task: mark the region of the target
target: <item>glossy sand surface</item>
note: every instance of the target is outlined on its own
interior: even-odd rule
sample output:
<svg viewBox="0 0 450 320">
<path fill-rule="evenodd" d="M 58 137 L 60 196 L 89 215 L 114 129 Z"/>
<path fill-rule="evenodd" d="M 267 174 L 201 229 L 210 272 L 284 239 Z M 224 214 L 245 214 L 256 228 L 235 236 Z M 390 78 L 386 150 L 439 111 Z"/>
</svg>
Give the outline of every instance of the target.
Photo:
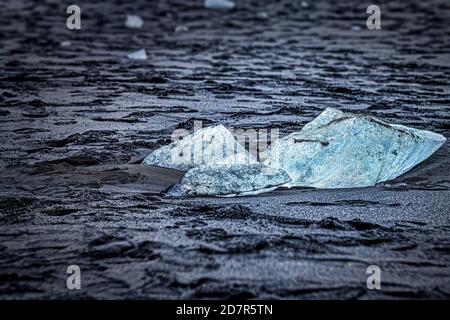
<svg viewBox="0 0 450 320">
<path fill-rule="evenodd" d="M 0 298 L 274 298 L 281 299 L 348 298 L 450 298 L 450 157 L 448 143 L 422 164 L 393 181 L 371 188 L 332 190 L 293 189 L 240 198 L 168 198 L 161 193 L 183 176 L 177 171 L 138 165 L 151 151 L 170 142 L 170 134 L 177 128 L 192 129 L 194 120 L 202 120 L 205 126 L 221 123 L 229 127 L 267 129 L 278 128 L 282 136 L 298 130 L 328 106 L 350 111 L 366 111 L 386 121 L 438 132 L 449 139 L 450 97 L 450 8 L 447 1 L 425 1 L 391 2 L 382 6 L 382 31 L 366 30 L 366 7 L 355 0 L 354 5 L 316 0 L 304 9 L 300 1 L 238 1 L 235 9 L 225 12 L 205 10 L 200 1 L 139 1 L 134 5 L 116 1 L 100 4 L 78 2 L 82 10 L 82 31 L 67 31 L 63 2 L 1 1 L 0 46 L 0 179 Z M 81 266 L 82 291 L 66 290 L 66 267 L 72 263 Z M 366 285 L 366 268 L 374 263 L 382 269 L 382 291 L 368 291 Z M 142 29 L 124 28 L 126 14 L 137 14 L 145 19 Z M 149 59 L 142 61 L 128 61 L 126 55 L 145 47 Z M 71 41 L 71 46 L 60 46 L 62 41 Z"/>
</svg>

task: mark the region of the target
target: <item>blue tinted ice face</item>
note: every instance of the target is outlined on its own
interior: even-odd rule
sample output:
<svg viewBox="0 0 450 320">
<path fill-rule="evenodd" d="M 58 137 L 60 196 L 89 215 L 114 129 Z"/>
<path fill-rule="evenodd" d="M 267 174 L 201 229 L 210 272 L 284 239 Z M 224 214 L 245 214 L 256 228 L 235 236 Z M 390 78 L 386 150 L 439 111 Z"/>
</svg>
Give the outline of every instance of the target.
<svg viewBox="0 0 450 320">
<path fill-rule="evenodd" d="M 435 152 L 446 140 L 444 136 L 431 132 L 387 123 L 371 116 L 346 113 L 329 107 L 302 129 L 272 143 L 263 156 L 265 160 L 262 165 L 237 141 L 232 133 L 222 125 L 201 129 L 154 151 L 144 160 L 144 164 L 154 165 L 188 171 L 181 184 L 181 191 L 190 195 L 223 195 L 262 192 L 281 185 L 323 188 L 348 188 L 372 186 L 380 182 L 393 179 L 406 172 Z"/>
<path fill-rule="evenodd" d="M 257 164 L 223 165 L 203 165 L 192 169 L 186 173 L 181 182 L 181 190 L 184 195 L 213 195 L 230 196 L 246 194 L 256 194 L 272 190 L 278 186 L 288 183 L 291 180 L 289 176 L 284 170 L 271 168 L 259 163 Z"/>
<path fill-rule="evenodd" d="M 377 183 L 396 178 L 426 159 L 436 151 L 446 140 L 444 136 L 431 132 L 398 125 L 392 125 L 370 116 L 350 114 L 329 107 L 300 131 L 291 134 L 276 141 L 267 151 L 267 159 L 264 163 L 269 166 L 284 169 L 292 179 L 288 186 L 304 186 L 320 188 L 343 188 L 372 186 Z"/>
<path fill-rule="evenodd" d="M 200 165 L 213 165 L 250 164 L 257 163 L 256 159 L 241 145 L 237 141 L 232 133 L 222 125 L 204 128 L 171 143 L 156 150 L 143 160 L 143 164 L 153 165 L 171 168 L 186 171 Z"/>
</svg>

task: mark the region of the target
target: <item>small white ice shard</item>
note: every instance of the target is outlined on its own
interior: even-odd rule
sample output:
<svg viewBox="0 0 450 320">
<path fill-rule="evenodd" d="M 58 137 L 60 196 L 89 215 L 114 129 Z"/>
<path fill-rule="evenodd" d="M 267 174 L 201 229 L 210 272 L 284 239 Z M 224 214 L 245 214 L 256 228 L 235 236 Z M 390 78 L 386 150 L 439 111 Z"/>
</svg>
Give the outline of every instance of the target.
<svg viewBox="0 0 450 320">
<path fill-rule="evenodd" d="M 204 3 L 204 7 L 208 9 L 230 9 L 234 8 L 235 5 L 233 1 L 229 0 L 205 0 Z"/>
<path fill-rule="evenodd" d="M 258 12 L 256 15 L 257 18 L 261 20 L 265 20 L 269 18 L 269 16 L 267 12 Z"/>
<path fill-rule="evenodd" d="M 182 180 L 180 189 L 182 193 L 187 195 L 206 196 L 212 195 L 221 196 L 230 196 L 256 194 L 270 191 L 281 185 L 285 184 L 291 180 L 287 173 L 283 170 L 271 168 L 259 163 L 257 164 L 247 164 L 219 166 L 215 165 L 211 166 L 205 165 L 193 168 L 186 173 Z"/>
<path fill-rule="evenodd" d="M 64 40 L 66 41 L 62 41 L 60 44 L 61 47 L 70 47 L 72 44 L 73 43 L 69 40 Z"/>
<path fill-rule="evenodd" d="M 175 32 L 185 32 L 189 31 L 189 28 L 186 26 L 182 25 L 178 25 L 177 27 L 176 25 Z"/>
<path fill-rule="evenodd" d="M 387 123 L 371 116 L 347 113 L 331 108 L 327 108 L 314 120 L 306 125 L 301 131 L 293 133 L 274 142 L 267 150 L 267 159 L 264 163 L 269 166 L 284 169 L 293 180 L 287 186 L 305 186 L 321 188 L 339 188 L 372 186 L 380 182 L 393 179 L 406 172 L 435 152 L 446 140 L 444 136 L 428 131 Z"/>
<path fill-rule="evenodd" d="M 142 27 L 144 23 L 143 19 L 140 16 L 136 15 L 127 15 L 126 18 L 125 25 L 127 28 L 131 28 L 138 29 Z"/>
<path fill-rule="evenodd" d="M 180 140 L 175 141 L 154 151 L 144 159 L 143 164 L 153 165 L 185 171 L 197 166 L 204 164 L 211 165 L 216 164 L 221 165 L 246 164 L 257 163 L 256 159 L 240 145 L 231 132 L 222 125 L 204 128 L 196 131 L 192 134 L 185 136 Z"/>
<path fill-rule="evenodd" d="M 147 55 L 145 49 L 140 49 L 140 50 L 133 52 L 127 55 L 128 58 L 132 60 L 145 60 L 147 59 Z"/>
</svg>

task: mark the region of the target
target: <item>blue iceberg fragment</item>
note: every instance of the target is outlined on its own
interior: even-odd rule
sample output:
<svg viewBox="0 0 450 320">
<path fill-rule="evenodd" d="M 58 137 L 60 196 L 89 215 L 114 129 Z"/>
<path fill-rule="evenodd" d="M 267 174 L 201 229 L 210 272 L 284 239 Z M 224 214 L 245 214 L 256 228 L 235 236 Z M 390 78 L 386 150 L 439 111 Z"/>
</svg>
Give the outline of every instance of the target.
<svg viewBox="0 0 450 320">
<path fill-rule="evenodd" d="M 263 163 L 259 163 L 235 138 L 233 134 L 222 125 L 202 129 L 173 142 L 154 151 L 142 163 L 187 171 L 181 182 L 174 190 L 181 195 L 211 195 L 228 196 L 260 193 L 272 190 L 279 186 L 299 186 L 321 188 L 347 188 L 372 186 L 380 182 L 393 179 L 406 172 L 433 154 L 447 140 L 442 135 L 428 131 L 387 123 L 372 116 L 348 113 L 332 108 L 328 108 L 301 130 L 275 141 L 261 158 L 266 159 Z"/>
<path fill-rule="evenodd" d="M 222 125 L 204 128 L 173 142 L 154 151 L 144 159 L 143 164 L 160 166 L 185 171 L 204 164 L 209 165 L 213 164 L 218 165 L 245 164 L 257 163 L 257 160 L 237 141 L 232 133 Z"/>
<path fill-rule="evenodd" d="M 287 183 L 291 180 L 287 173 L 283 170 L 271 168 L 259 163 L 255 164 L 221 165 L 202 165 L 189 170 L 182 179 L 179 190 L 185 195 L 206 196 L 214 195 L 215 196 L 231 196 L 256 194 L 273 190 L 277 187 Z"/>
<path fill-rule="evenodd" d="M 343 188 L 372 186 L 380 182 L 393 179 L 406 172 L 433 154 L 446 140 L 444 136 L 428 131 L 416 129 L 400 125 L 390 124 L 371 116 L 348 113 L 332 108 L 327 108 L 314 120 L 306 125 L 301 131 L 295 132 L 274 142 L 267 150 L 265 164 L 271 167 L 284 169 L 293 180 L 286 186 L 303 186 L 321 188 Z"/>
</svg>

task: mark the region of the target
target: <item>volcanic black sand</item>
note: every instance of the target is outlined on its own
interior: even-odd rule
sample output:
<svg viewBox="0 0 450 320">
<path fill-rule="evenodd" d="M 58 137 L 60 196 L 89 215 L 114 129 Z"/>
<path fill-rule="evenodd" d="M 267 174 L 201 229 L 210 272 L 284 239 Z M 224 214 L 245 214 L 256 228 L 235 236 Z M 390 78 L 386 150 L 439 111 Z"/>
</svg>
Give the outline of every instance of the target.
<svg viewBox="0 0 450 320">
<path fill-rule="evenodd" d="M 60 1 L 0 1 L 0 119 L 1 123 L 0 252 L 0 298 L 283 298 L 296 299 L 335 298 L 450 298 L 450 164 L 448 143 L 422 164 L 400 178 L 371 188 L 337 190 L 287 189 L 256 196 L 233 198 L 170 198 L 161 193 L 180 179 L 182 172 L 139 165 L 149 152 L 169 142 L 175 128 L 192 129 L 193 120 L 203 120 L 203 126 L 220 123 L 233 128 L 279 128 L 281 136 L 297 130 L 327 107 L 366 112 L 391 122 L 434 131 L 450 138 L 450 4 L 446 1 L 381 1 L 382 30 L 366 29 L 367 5 L 360 2 L 315 1 L 304 7 L 299 0 L 239 1 L 233 11 L 205 10 L 201 1 L 108 1 L 108 5 L 76 0 L 82 11 L 82 30 L 66 30 L 66 4 Z M 68 290 L 66 268 L 73 263 L 81 267 L 82 290 Z M 373 263 L 381 268 L 381 290 L 368 290 L 366 268 Z M 125 15 L 138 13 L 146 21 L 142 29 L 124 28 Z M 147 61 L 130 61 L 125 55 L 141 48 L 147 49 Z"/>
</svg>

